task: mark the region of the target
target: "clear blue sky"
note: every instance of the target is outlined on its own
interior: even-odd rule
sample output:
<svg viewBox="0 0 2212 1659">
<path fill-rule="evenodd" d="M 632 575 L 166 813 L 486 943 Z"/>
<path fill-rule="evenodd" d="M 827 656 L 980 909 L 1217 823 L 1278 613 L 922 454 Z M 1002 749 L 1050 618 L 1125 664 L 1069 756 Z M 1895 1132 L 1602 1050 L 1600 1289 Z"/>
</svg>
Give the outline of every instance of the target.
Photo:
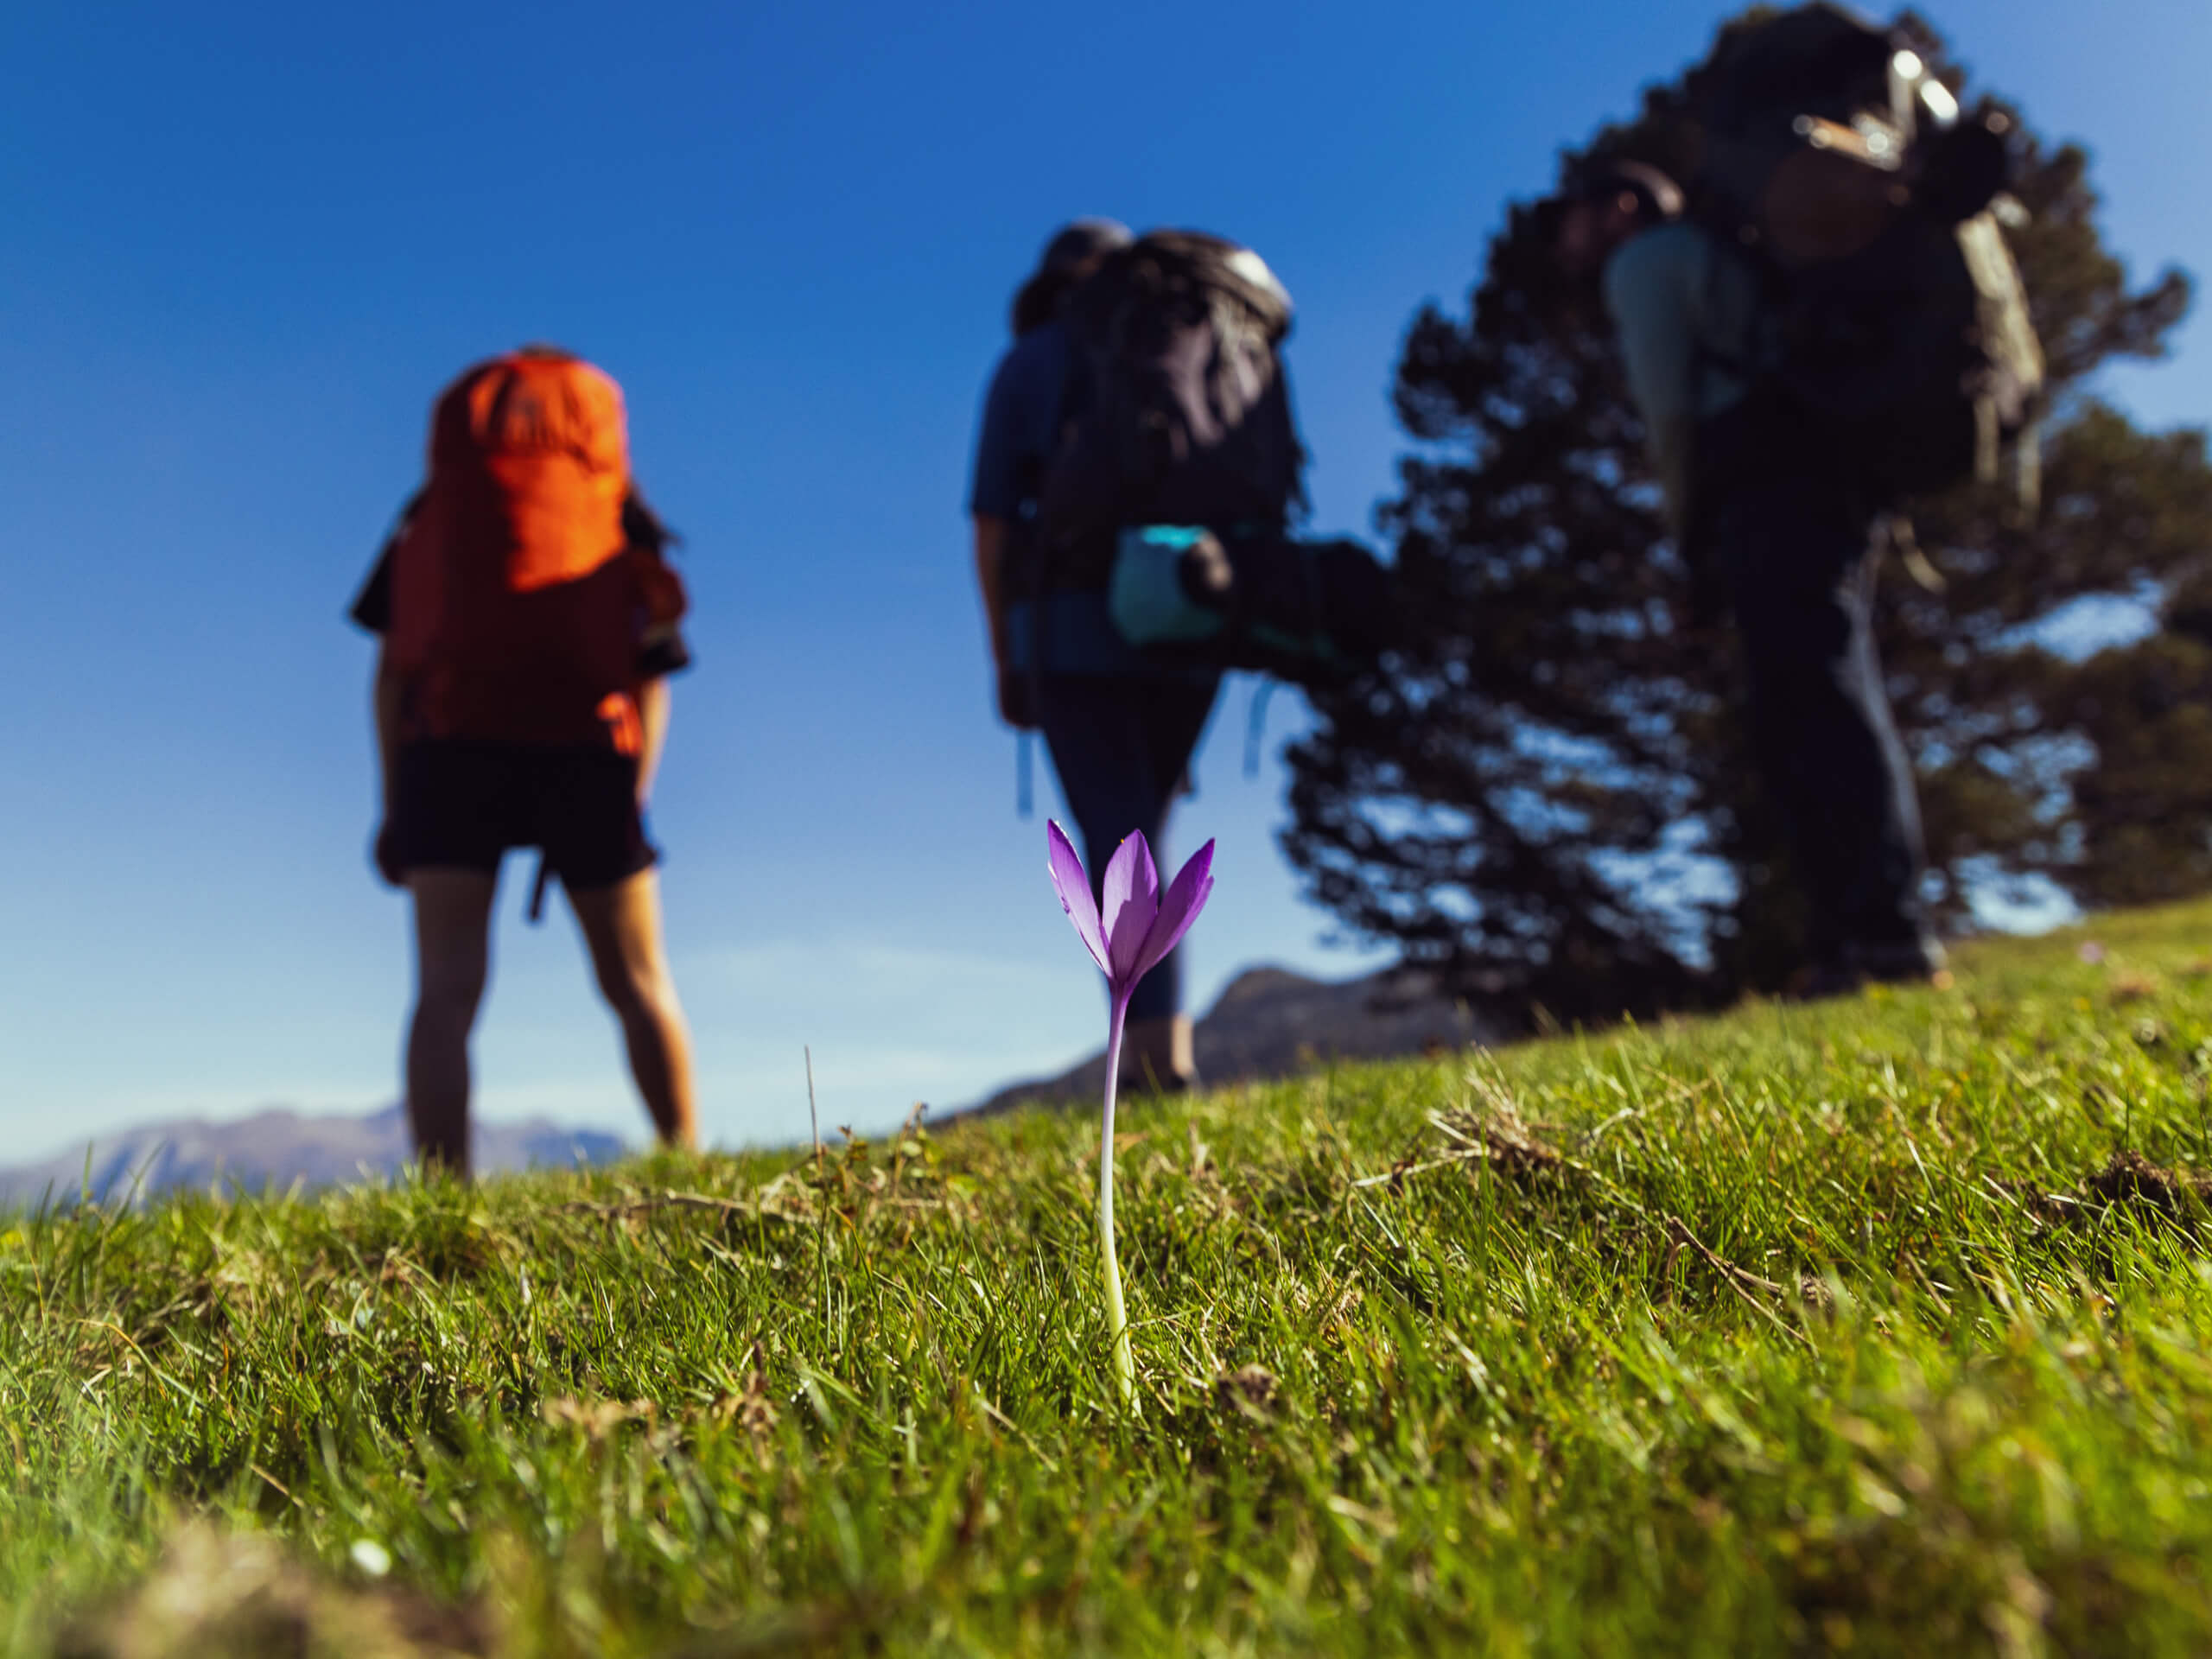
<svg viewBox="0 0 2212 1659">
<path fill-rule="evenodd" d="M 428 399 L 466 361 L 533 337 L 572 344 L 626 385 L 640 477 L 688 539 L 699 669 L 683 683 L 659 810 L 675 962 L 698 1034 L 709 1134 L 728 1142 L 804 1133 L 801 1045 L 812 1045 L 826 1121 L 872 1126 L 1072 1058 L 1100 1035 L 1097 989 L 1046 882 L 1042 823 L 1014 816 L 1014 741 L 991 720 L 961 508 L 973 418 L 1014 287 L 1056 223 L 1081 213 L 1217 228 L 1263 250 L 1301 306 L 1291 353 L 1321 527 L 1365 529 L 1400 449 L 1386 395 L 1401 332 L 1424 297 L 1461 297 L 1507 198 L 1545 187 L 1557 151 L 1699 53 L 1726 8 L 1700 0 L 1562 4 L 898 6 L 873 4 L 575 6 L 22 5 L 0 22 L 0 692 L 10 712 L 0 801 L 0 1162 L 155 1114 L 368 1109 L 390 1100 L 408 976 L 404 905 L 370 879 L 369 648 L 340 615 L 394 508 L 417 477 Z M 2021 99 L 2040 127 L 2093 143 L 2112 238 L 2140 271 L 2171 260 L 2212 271 L 2203 88 L 2212 20 L 2202 0 L 1962 0 L 1932 10 L 1986 82 Z M 1278 698 L 1263 777 L 1241 776 L 1244 684 L 1219 713 L 1176 849 L 1219 837 L 1218 893 L 1190 949 L 1198 1002 L 1254 961 L 1352 972 L 1279 855 L 1280 743 L 1299 711 Z M 529 931 L 512 867 L 479 1060 L 479 1109 L 639 1128 L 566 919 Z M 2212 350 L 2197 327 L 2173 365 L 2115 383 L 2148 419 L 2196 422 L 2212 404 Z"/>
</svg>

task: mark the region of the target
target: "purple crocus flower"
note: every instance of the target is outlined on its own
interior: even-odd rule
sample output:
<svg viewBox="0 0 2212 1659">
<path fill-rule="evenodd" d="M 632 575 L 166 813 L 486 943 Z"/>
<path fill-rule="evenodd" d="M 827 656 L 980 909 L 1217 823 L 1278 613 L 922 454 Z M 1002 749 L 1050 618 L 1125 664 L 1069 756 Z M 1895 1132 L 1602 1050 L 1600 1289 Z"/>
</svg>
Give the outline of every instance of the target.
<svg viewBox="0 0 2212 1659">
<path fill-rule="evenodd" d="M 1054 887 L 1079 937 L 1107 978 L 1109 998 L 1109 1035 L 1105 1061 L 1099 1208 L 1103 1272 L 1116 1379 L 1124 1405 L 1134 1405 L 1135 1374 L 1115 1247 L 1113 1217 L 1113 1125 L 1128 1001 L 1138 982 L 1168 955 L 1188 931 L 1213 889 L 1211 840 L 1191 859 L 1162 896 L 1152 854 L 1141 830 L 1122 840 L 1104 872 L 1103 917 L 1080 858 L 1058 823 L 1048 823 L 1049 868 Z"/>
</svg>

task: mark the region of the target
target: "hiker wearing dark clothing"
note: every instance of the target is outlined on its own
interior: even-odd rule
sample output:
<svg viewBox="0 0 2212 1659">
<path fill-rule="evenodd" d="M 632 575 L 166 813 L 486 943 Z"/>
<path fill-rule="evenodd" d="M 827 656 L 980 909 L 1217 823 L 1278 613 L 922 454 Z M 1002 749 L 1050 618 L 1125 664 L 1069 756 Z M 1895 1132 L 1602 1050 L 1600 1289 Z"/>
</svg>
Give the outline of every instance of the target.
<svg viewBox="0 0 2212 1659">
<path fill-rule="evenodd" d="M 535 346 L 474 366 L 441 396 L 433 414 L 428 482 L 410 503 L 353 605 L 352 619 L 380 639 L 373 698 L 384 804 L 373 851 L 378 873 L 413 899 L 417 976 L 404 1060 L 407 1109 L 417 1150 L 426 1165 L 468 1175 L 469 1039 L 488 975 L 488 933 L 499 867 L 509 849 L 534 847 L 568 894 L 602 993 L 620 1023 L 635 1081 L 664 1142 L 687 1147 L 696 1140 L 690 1039 L 664 954 L 655 851 L 643 822 L 669 723 L 668 676 L 685 665 L 683 586 L 661 557 L 667 535 L 632 486 L 621 393 L 600 371 L 564 353 Z"/>
<path fill-rule="evenodd" d="M 1554 246 L 1571 276 L 1598 275 L 1673 532 L 1694 582 L 1694 616 L 1732 612 L 1745 653 L 1754 764 L 1782 813 L 1810 917 L 1806 994 L 1843 992 L 1864 982 L 1927 979 L 1942 964 L 1920 899 L 1923 847 L 1912 768 L 1891 715 L 1872 629 L 1877 550 L 1905 527 L 1899 509 L 1912 494 L 1994 473 L 1998 435 L 2030 440 L 2041 366 L 2016 274 L 1987 208 L 2001 172 L 1949 98 L 1911 52 L 1836 8 L 1810 4 L 1747 35 L 1707 95 L 1707 158 L 1690 213 L 1672 180 L 1632 161 L 1593 167 L 1557 206 Z M 1912 194 L 1897 183 L 1904 156 L 1915 156 Z"/>
<path fill-rule="evenodd" d="M 1115 629 L 1102 584 L 1065 581 L 1046 568 L 1037 524 L 1046 474 L 1058 454 L 1083 381 L 1077 343 L 1063 313 L 1066 299 L 1108 255 L 1131 244 L 1130 232 L 1110 221 L 1081 220 L 1059 231 L 1014 300 L 1013 343 L 996 368 L 984 404 L 969 496 L 976 560 L 1002 717 L 1015 728 L 1040 731 L 1083 843 L 1086 867 L 1101 876 L 1115 849 L 1135 830 L 1163 857 L 1166 820 L 1217 696 L 1218 671 L 1154 666 Z M 1132 1084 L 1176 1090 L 1195 1081 L 1190 1021 L 1180 1011 L 1179 952 L 1173 953 L 1140 984 L 1130 1001 L 1124 1068 Z"/>
<path fill-rule="evenodd" d="M 1927 933 L 1918 892 L 1923 855 L 1916 791 L 1882 685 L 1871 613 L 1881 505 L 1854 487 L 1847 461 L 1790 411 L 1751 397 L 1747 378 L 1724 365 L 1745 360 L 1758 316 L 1757 280 L 1746 262 L 1697 225 L 1667 216 L 1664 197 L 1627 189 L 1616 200 L 1582 204 L 1569 219 L 1602 214 L 1620 242 L 1603 267 L 1603 292 L 1674 528 L 1697 538 L 1694 567 L 1702 606 L 1732 612 L 1745 653 L 1753 763 L 1782 811 L 1808 907 L 1816 988 L 1862 977 L 1922 978 L 1940 965 L 1940 952 Z"/>
</svg>

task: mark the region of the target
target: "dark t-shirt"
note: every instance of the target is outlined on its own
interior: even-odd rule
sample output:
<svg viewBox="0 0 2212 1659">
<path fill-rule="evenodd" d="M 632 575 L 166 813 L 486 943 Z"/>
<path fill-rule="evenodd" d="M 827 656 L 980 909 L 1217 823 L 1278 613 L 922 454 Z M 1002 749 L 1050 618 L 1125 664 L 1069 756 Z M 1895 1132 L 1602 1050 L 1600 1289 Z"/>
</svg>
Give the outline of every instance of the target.
<svg viewBox="0 0 2212 1659">
<path fill-rule="evenodd" d="M 392 613 L 393 554 L 397 542 L 420 497 L 416 496 L 401 511 L 398 524 L 379 549 L 373 567 L 348 609 L 349 620 L 367 632 L 381 636 L 390 632 Z M 665 677 L 690 667 L 693 658 L 680 632 L 642 648 L 637 667 L 642 679 Z M 644 513 L 645 524 L 658 526 L 634 495 L 625 501 L 624 524 L 635 534 L 640 527 L 634 516 Z"/>
<path fill-rule="evenodd" d="M 989 384 L 977 437 L 969 512 L 1021 524 L 1034 514 L 1047 468 L 1058 452 L 1065 421 L 1083 404 L 1087 390 L 1072 334 L 1064 321 L 1053 319 L 1020 336 L 1001 359 Z M 1212 671 L 1160 668 L 1145 658 L 1113 626 L 1103 590 L 1087 588 L 1008 599 L 1006 618 L 1009 667 L 1058 674 L 1205 679 Z"/>
<path fill-rule="evenodd" d="M 1057 449 L 1073 345 L 1065 324 L 1053 320 L 1020 336 L 1002 357 L 988 388 L 978 434 L 969 506 L 971 514 L 1015 521 L 1034 509 L 1044 472 Z"/>
<path fill-rule="evenodd" d="M 356 626 L 379 637 L 390 632 L 392 613 L 391 590 L 395 534 L 380 547 L 372 569 L 347 611 L 348 617 Z"/>
</svg>

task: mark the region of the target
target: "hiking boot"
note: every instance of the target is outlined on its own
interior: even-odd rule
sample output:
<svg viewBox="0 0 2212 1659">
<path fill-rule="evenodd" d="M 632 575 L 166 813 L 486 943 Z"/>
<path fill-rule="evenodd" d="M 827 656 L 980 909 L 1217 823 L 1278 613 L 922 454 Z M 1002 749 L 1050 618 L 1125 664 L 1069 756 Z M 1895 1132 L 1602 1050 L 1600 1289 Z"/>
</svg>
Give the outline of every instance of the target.
<svg viewBox="0 0 2212 1659">
<path fill-rule="evenodd" d="M 1784 994 L 1789 1001 L 1817 1001 L 1856 995 L 1869 984 L 1949 986 L 1951 980 L 1942 945 L 1932 938 L 1906 943 L 1853 944 L 1800 971 Z"/>
<path fill-rule="evenodd" d="M 1135 1021 L 1126 1029 L 1121 1068 L 1121 1086 L 1135 1090 L 1170 1094 L 1186 1092 L 1198 1085 L 1198 1078 L 1194 1059 L 1193 1027 L 1190 1016 L 1179 1014 Z"/>
<path fill-rule="evenodd" d="M 1847 946 L 1845 955 L 1868 981 L 1890 984 L 1947 984 L 1950 982 L 1942 945 L 1930 938 L 1904 943 L 1863 944 Z"/>
<path fill-rule="evenodd" d="M 1782 993 L 1784 1000 L 1795 1002 L 1813 1002 L 1856 995 L 1867 983 L 1865 973 L 1841 954 L 1807 965 L 1794 975 Z"/>
</svg>

